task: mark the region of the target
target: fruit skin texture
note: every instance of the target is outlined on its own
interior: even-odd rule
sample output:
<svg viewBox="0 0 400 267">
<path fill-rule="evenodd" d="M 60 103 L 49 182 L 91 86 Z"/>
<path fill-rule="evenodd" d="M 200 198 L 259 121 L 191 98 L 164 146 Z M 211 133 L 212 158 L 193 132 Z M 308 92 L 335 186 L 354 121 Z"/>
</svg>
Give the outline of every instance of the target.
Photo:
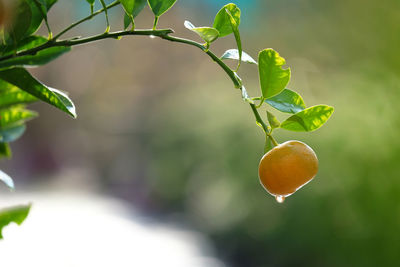
<svg viewBox="0 0 400 267">
<path fill-rule="evenodd" d="M 292 140 L 281 144 L 275 147 L 265 154 L 262 158 L 259 165 L 259 174 L 260 182 L 271 195 L 285 197 L 291 195 L 308 182 L 317 174 L 318 168 L 318 160 L 316 154 L 309 146 L 304 143 L 299 141 Z"/>
</svg>

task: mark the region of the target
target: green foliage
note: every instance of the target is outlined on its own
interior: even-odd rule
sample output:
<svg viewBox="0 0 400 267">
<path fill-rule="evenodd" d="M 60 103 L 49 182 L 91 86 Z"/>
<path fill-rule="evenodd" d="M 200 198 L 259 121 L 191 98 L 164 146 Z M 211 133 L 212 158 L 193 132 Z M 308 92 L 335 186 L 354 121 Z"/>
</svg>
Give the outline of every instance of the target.
<svg viewBox="0 0 400 267">
<path fill-rule="evenodd" d="M 115 1 L 107 6 L 103 0 L 98 0 L 103 7 L 95 13 L 93 9 L 95 0 L 87 0 L 91 7 L 91 14 L 87 17 L 72 24 L 53 37 L 47 19 L 47 13 L 58 0 L 15 0 L 16 11 L 10 25 L 5 32 L 0 47 L 0 157 L 11 157 L 10 143 L 18 139 L 26 130 L 26 121 L 37 117 L 37 113 L 25 108 L 26 104 L 37 101 L 45 102 L 59 109 L 76 118 L 75 106 L 67 94 L 62 91 L 48 87 L 33 77 L 24 67 L 36 67 L 46 64 L 71 50 L 72 46 L 88 43 L 108 38 L 120 39 L 124 35 L 144 35 L 158 37 L 165 40 L 186 44 L 199 48 L 218 64 L 233 82 L 235 88 L 240 89 L 242 99 L 249 104 L 255 117 L 256 123 L 265 131 L 265 141 L 264 152 L 268 151 L 277 144 L 271 134 L 274 129 L 278 128 L 294 131 L 313 131 L 322 126 L 329 118 L 333 112 L 333 108 L 325 105 L 314 106 L 307 109 L 301 96 L 297 93 L 286 88 L 291 76 L 290 68 L 284 69 L 285 61 L 274 49 L 265 49 L 259 53 L 258 62 L 243 51 L 239 28 L 241 17 L 241 11 L 235 4 L 231 3 L 222 7 L 216 15 L 212 27 L 196 27 L 188 21 L 184 22 L 185 27 L 199 35 L 206 43 L 205 45 L 194 41 L 169 35 L 173 29 L 156 30 L 158 18 L 167 11 L 175 4 L 176 0 L 147 0 L 148 4 L 155 16 L 153 30 L 135 30 L 134 18 L 139 15 L 146 4 L 146 0 L 124 0 Z M 60 37 L 71 29 L 103 12 L 107 23 L 106 32 L 88 37 L 78 37 L 60 40 Z M 261 96 L 250 97 L 237 72 L 242 61 L 258 65 L 261 92 Z M 30 205 L 14 207 L 0 212 L 0 239 L 2 228 L 11 222 L 22 223 L 29 211 Z M 109 32 L 110 28 L 108 16 L 108 9 L 119 4 L 123 7 L 124 30 L 132 23 L 132 29 L 123 31 Z M 237 49 L 229 49 L 219 58 L 209 49 L 211 44 L 220 37 L 226 36 L 233 33 L 236 43 Z M 281 123 L 271 112 L 267 111 L 268 126 L 258 111 L 262 106 L 265 102 L 279 111 L 294 114 Z M 49 34 L 48 38 L 33 35 L 39 28 L 44 20 Z M 9 176 L 0 171 L 0 180 L 13 189 L 13 181 Z M 223 62 L 224 59 L 238 60 L 237 69 L 232 69 Z M 254 101 L 261 101 L 258 105 Z"/>
<path fill-rule="evenodd" d="M 282 123 L 280 127 L 287 130 L 294 131 L 304 131 L 308 132 L 313 131 L 319 128 L 329 119 L 333 112 L 335 108 L 325 105 L 318 105 L 303 110 L 293 115 L 287 119 Z"/>
<path fill-rule="evenodd" d="M 36 112 L 25 109 L 23 106 L 15 106 L 11 108 L 1 109 L 0 110 L 0 129 L 5 129 L 13 127 L 17 125 L 20 125 L 25 122 L 38 116 Z"/>
<path fill-rule="evenodd" d="M 18 57 L 12 57 L 8 59 L 0 61 L 0 70 L 18 66 L 28 66 L 33 67 L 43 65 L 55 59 L 61 55 L 71 50 L 71 48 L 66 46 L 60 46 L 58 47 L 52 47 L 39 51 L 33 55 L 26 55 Z M 38 36 L 30 36 L 19 43 L 17 47 L 16 52 L 20 52 L 32 48 L 37 47 L 47 42 L 46 38 Z M 5 55 L 10 55 L 12 49 L 12 45 L 5 48 Z"/>
<path fill-rule="evenodd" d="M 9 70 L 0 71 L 0 79 L 5 81 L 36 97 L 41 100 L 50 104 L 67 113 L 75 118 L 76 116 L 75 109 L 74 105 L 67 95 L 55 89 L 46 86 L 35 79 L 29 72 L 22 68 L 7 69 Z"/>
<path fill-rule="evenodd" d="M 11 127 L 4 129 L 0 129 L 0 142 L 12 142 L 16 140 L 22 136 L 26 129 L 25 123 L 21 125 L 19 125 Z"/>
<path fill-rule="evenodd" d="M 187 21 L 185 21 L 184 24 L 185 27 L 190 30 L 198 34 L 205 42 L 209 44 L 217 39 L 219 35 L 219 31 L 214 28 L 208 27 L 195 27 L 191 22 Z"/>
<path fill-rule="evenodd" d="M 239 53 L 238 49 L 229 49 L 228 51 L 227 49 L 221 57 L 221 59 L 228 59 L 239 60 Z M 242 51 L 242 56 L 241 61 L 244 62 L 251 64 L 258 64 L 251 56 L 246 53 L 247 52 Z"/>
<path fill-rule="evenodd" d="M 11 158 L 12 154 L 11 149 L 8 143 L 0 142 L 0 159 L 3 158 Z"/>
<path fill-rule="evenodd" d="M 14 206 L 6 209 L 0 210 L 0 238 L 1 240 L 3 238 L 2 233 L 2 229 L 6 226 L 12 222 L 15 222 L 16 224 L 21 225 L 24 221 L 28 215 L 30 210 L 31 206 L 29 203 L 28 205 L 24 205 Z"/>
<path fill-rule="evenodd" d="M 0 170 L 0 181 L 2 181 L 5 185 L 11 189 L 14 189 L 14 183 L 11 177 L 9 176 L 5 173 Z M 2 153 L 3 155 L 4 149 L 6 149 L 8 148 L 0 144 L 0 150 Z M 1 234 L 1 228 L 0 229 L 0 236 Z M 1 227 L 1 223 L 0 224 Z M 1 218 L 0 220 L 1 221 Z"/>
<path fill-rule="evenodd" d="M 267 118 L 271 128 L 273 129 L 278 128 L 280 127 L 280 123 L 279 121 L 271 112 L 267 111 Z"/>
<path fill-rule="evenodd" d="M 265 49 L 259 53 L 258 61 L 260 82 L 262 94 L 263 98 L 269 98 L 278 94 L 285 88 L 288 83 L 290 79 L 290 68 L 286 69 L 282 69 L 282 66 L 286 63 L 284 58 L 280 57 L 278 52 L 277 52 L 272 49 Z"/>
<path fill-rule="evenodd" d="M 130 16 L 135 17 L 140 13 L 146 4 L 146 0 L 120 0 L 121 3 L 127 15 L 128 14 Z"/>
<path fill-rule="evenodd" d="M 174 5 L 177 0 L 148 0 L 148 3 L 152 11 L 156 17 L 158 17 L 165 13 L 167 11 Z"/>
<path fill-rule="evenodd" d="M 219 31 L 221 37 L 227 36 L 233 32 L 233 29 L 232 24 L 234 24 L 236 28 L 237 27 L 239 26 L 240 22 L 240 16 L 241 12 L 239 8 L 234 4 L 230 3 L 221 8 L 217 14 L 214 20 L 213 27 Z M 234 23 L 232 23 L 231 18 L 233 19 Z"/>
<path fill-rule="evenodd" d="M 289 113 L 295 113 L 301 111 L 306 108 L 305 104 L 301 96 L 297 93 L 293 91 L 288 89 L 284 89 L 283 91 L 276 95 L 272 97 L 265 100 L 266 104 L 267 103 L 276 109 L 282 112 Z"/>
</svg>

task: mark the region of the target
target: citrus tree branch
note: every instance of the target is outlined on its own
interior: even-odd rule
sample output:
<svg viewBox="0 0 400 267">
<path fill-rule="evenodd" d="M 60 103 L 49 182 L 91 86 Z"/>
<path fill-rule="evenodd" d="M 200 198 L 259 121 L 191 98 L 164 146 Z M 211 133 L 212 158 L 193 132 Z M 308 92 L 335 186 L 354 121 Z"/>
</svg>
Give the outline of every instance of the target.
<svg viewBox="0 0 400 267">
<path fill-rule="evenodd" d="M 55 38 L 41 45 L 18 53 L 14 55 L 10 55 L 0 58 L 0 61 L 12 58 L 28 55 L 34 55 L 40 51 L 53 47 L 62 46 L 70 47 L 84 44 L 110 38 L 117 39 L 123 36 L 133 35 L 142 36 L 152 36 L 173 42 L 181 43 L 193 46 L 199 48 L 209 56 L 215 62 L 221 67 L 230 78 L 234 84 L 235 88 L 242 89 L 242 85 L 241 82 L 234 71 L 227 66 L 224 62 L 202 44 L 185 38 L 176 37 L 169 35 L 174 31 L 171 29 L 165 29 L 153 30 L 141 29 L 139 30 L 131 30 L 111 32 L 107 33 L 107 32 L 89 37 L 83 38 L 74 38 L 66 40 L 56 40 Z M 259 124 L 267 135 L 271 135 L 267 125 L 262 119 L 255 104 L 249 103 L 256 120 L 257 124 Z M 116 5 L 115 2 L 112 4 Z M 72 25 L 77 25 L 76 23 Z M 96 12 L 102 11 L 100 10 Z"/>
<path fill-rule="evenodd" d="M 91 19 L 97 15 L 100 14 L 108 9 L 109 9 L 120 4 L 120 2 L 119 1 L 115 1 L 105 7 L 95 12 L 94 12 L 90 15 L 72 24 L 68 27 L 66 28 L 56 35 L 54 37 L 55 41 L 57 39 L 67 32 L 73 28 L 86 21 Z"/>
</svg>

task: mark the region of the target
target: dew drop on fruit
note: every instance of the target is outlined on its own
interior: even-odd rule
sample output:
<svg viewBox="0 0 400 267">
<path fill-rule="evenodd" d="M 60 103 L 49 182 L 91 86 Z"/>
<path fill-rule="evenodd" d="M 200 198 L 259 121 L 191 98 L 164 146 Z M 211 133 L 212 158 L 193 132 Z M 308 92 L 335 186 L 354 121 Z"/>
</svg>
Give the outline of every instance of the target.
<svg viewBox="0 0 400 267">
<path fill-rule="evenodd" d="M 153 39 L 157 36 L 152 35 L 148 36 L 152 39 Z"/>
<path fill-rule="evenodd" d="M 285 197 L 283 196 L 278 195 L 276 196 L 275 197 L 276 201 L 279 203 L 283 203 L 285 199 Z"/>
</svg>

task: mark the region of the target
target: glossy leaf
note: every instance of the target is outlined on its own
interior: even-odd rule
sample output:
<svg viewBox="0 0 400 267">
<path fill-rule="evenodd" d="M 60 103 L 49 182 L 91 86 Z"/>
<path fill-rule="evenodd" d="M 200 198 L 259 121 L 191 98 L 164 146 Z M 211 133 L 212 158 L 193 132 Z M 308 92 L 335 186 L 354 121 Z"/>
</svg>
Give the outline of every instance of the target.
<svg viewBox="0 0 400 267">
<path fill-rule="evenodd" d="M 242 95 L 242 99 L 247 102 L 251 104 L 254 104 L 254 102 L 249 96 L 244 86 L 242 86 L 241 89 Z"/>
<path fill-rule="evenodd" d="M 220 34 L 221 35 L 218 36 L 223 37 L 232 33 L 233 32 L 232 25 L 230 17 L 227 12 L 227 9 L 230 13 L 230 14 L 235 22 L 235 23 L 238 27 L 240 24 L 240 16 L 241 12 L 239 8 L 234 4 L 230 3 L 221 8 L 217 14 L 214 20 L 213 27 L 214 28 L 218 30 Z"/>
<path fill-rule="evenodd" d="M 10 128 L 11 127 L 22 124 L 23 123 L 38 116 L 37 112 L 36 112 L 22 108 L 24 107 L 17 107 L 19 106 L 0 110 L 0 129 Z"/>
<path fill-rule="evenodd" d="M 280 124 L 279 120 L 274 116 L 271 112 L 267 111 L 267 118 L 271 128 L 273 129 L 278 128 L 279 128 Z"/>
<path fill-rule="evenodd" d="M 33 14 L 32 13 L 31 6 L 34 6 L 37 10 L 37 8 L 33 2 L 29 2 L 26 0 L 17 0 L 15 6 L 14 10 L 16 11 L 13 15 L 13 17 L 12 22 L 10 28 L 6 31 L 9 33 L 10 37 L 13 41 L 14 45 L 20 40 L 24 37 L 30 28 Z"/>
<path fill-rule="evenodd" d="M 11 189 L 14 189 L 14 183 L 12 178 L 8 175 L 2 171 L 0 169 L 0 181 L 1 181 L 5 184 Z"/>
<path fill-rule="evenodd" d="M 321 127 L 330 117 L 334 111 L 333 107 L 325 105 L 318 105 L 306 109 L 299 112 L 293 115 L 281 123 L 281 128 L 292 131 L 306 131 L 308 132 L 313 131 Z"/>
<path fill-rule="evenodd" d="M 185 21 L 184 24 L 185 27 L 190 30 L 198 34 L 206 43 L 210 43 L 214 41 L 218 38 L 219 34 L 218 30 L 215 29 L 210 27 L 195 27 L 191 22 L 187 21 Z"/>
<path fill-rule="evenodd" d="M 0 108 L 2 108 L 17 104 L 31 103 L 32 102 L 37 101 L 37 98 L 22 90 L 17 87 L 2 80 L 0 80 Z"/>
<path fill-rule="evenodd" d="M 6 209 L 0 210 L 0 239 L 2 239 L 3 238 L 2 233 L 3 228 L 12 222 L 14 222 L 19 225 L 21 225 L 27 217 L 29 213 L 31 206 L 29 203 L 28 205 L 24 205 L 14 206 Z"/>
<path fill-rule="evenodd" d="M 146 4 L 146 0 L 120 0 L 121 3 L 126 13 L 133 16 L 134 19 L 143 9 Z"/>
<path fill-rule="evenodd" d="M 26 126 L 23 124 L 17 126 L 5 129 L 0 129 L 0 142 L 11 142 L 15 141 L 22 136 L 26 129 Z"/>
<path fill-rule="evenodd" d="M 11 158 L 12 154 L 9 144 L 7 143 L 0 142 L 0 158 L 6 157 L 7 158 Z"/>
<path fill-rule="evenodd" d="M 156 17 L 158 17 L 165 13 L 167 11 L 174 5 L 177 0 L 148 0 L 149 5 L 152 11 Z"/>
<path fill-rule="evenodd" d="M 123 20 L 124 26 L 124 30 L 126 30 L 128 28 L 132 21 L 130 16 L 127 15 L 125 11 L 124 16 L 124 22 Z"/>
<path fill-rule="evenodd" d="M 227 8 L 225 10 L 228 15 L 234 35 L 238 49 L 239 58 L 238 67 L 237 67 L 238 69 L 241 63 L 242 53 L 242 47 L 240 35 L 239 30 L 239 25 L 238 23 Z"/>
<path fill-rule="evenodd" d="M 15 58 L 11 58 L 0 62 L 0 70 L 6 69 L 12 67 L 19 67 L 26 66 L 33 67 L 46 64 L 47 63 L 55 59 L 61 55 L 65 53 L 70 51 L 72 49 L 69 47 L 52 47 L 39 51 L 37 54 L 33 55 L 28 55 Z"/>
<path fill-rule="evenodd" d="M 267 103 L 276 109 L 282 112 L 289 113 L 293 113 L 299 112 L 305 109 L 306 107 L 304 102 L 301 96 L 297 93 L 293 91 L 288 89 L 284 89 L 281 93 L 265 100 L 266 104 Z"/>
<path fill-rule="evenodd" d="M 39 99 L 52 105 L 67 113 L 73 117 L 76 118 L 75 106 L 65 93 L 52 88 L 46 86 L 35 79 L 29 72 L 24 69 L 20 68 L 15 68 L 6 70 L 0 72 L 0 79 L 1 79 L 16 86 Z"/>
<path fill-rule="evenodd" d="M 262 94 L 264 98 L 269 98 L 278 94 L 285 88 L 288 83 L 290 79 L 290 68 L 282 69 L 282 66 L 285 65 L 285 59 L 279 56 L 279 53 L 271 49 L 265 49 L 259 53 L 258 61 L 260 82 Z"/>
<path fill-rule="evenodd" d="M 225 51 L 223 55 L 222 54 L 221 59 L 228 59 L 239 60 L 239 53 L 238 49 L 230 49 L 226 51 Z M 257 64 L 257 62 L 249 55 L 246 52 L 242 51 L 242 62 L 244 62 L 252 64 Z"/>
</svg>

